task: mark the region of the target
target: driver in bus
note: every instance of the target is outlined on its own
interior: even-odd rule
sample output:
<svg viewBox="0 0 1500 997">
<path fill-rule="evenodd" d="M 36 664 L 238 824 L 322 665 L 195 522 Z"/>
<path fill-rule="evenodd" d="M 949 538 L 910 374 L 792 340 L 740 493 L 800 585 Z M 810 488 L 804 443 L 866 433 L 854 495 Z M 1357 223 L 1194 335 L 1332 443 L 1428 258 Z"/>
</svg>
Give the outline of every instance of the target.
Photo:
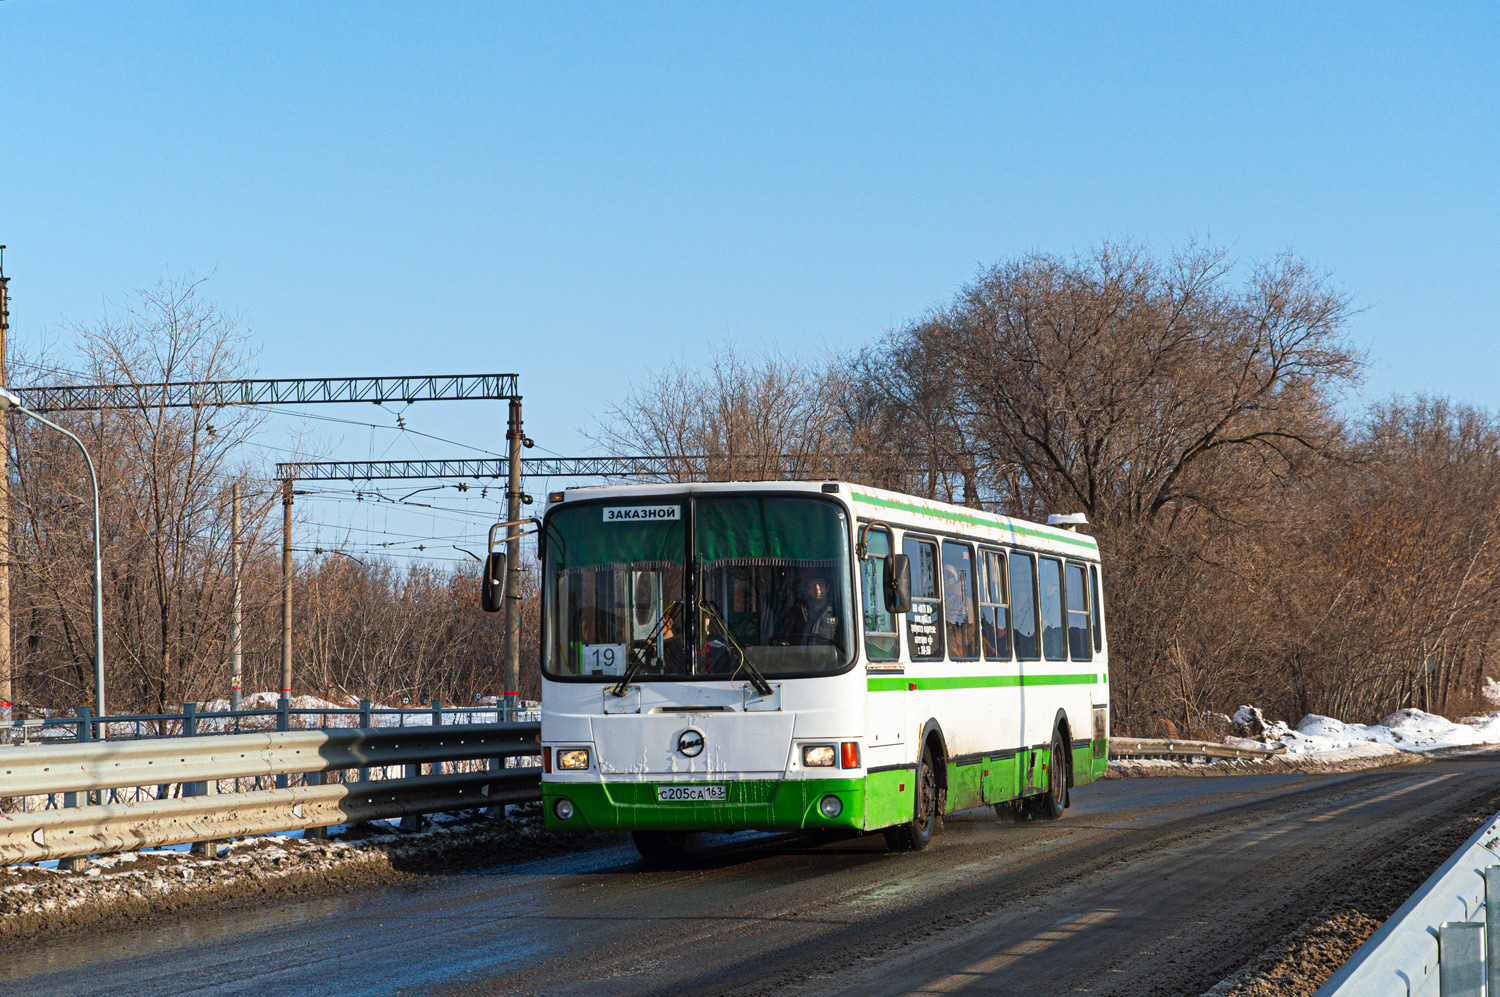
<svg viewBox="0 0 1500 997">
<path fill-rule="evenodd" d="M 678 629 L 678 614 L 681 603 L 675 603 L 668 608 L 662 621 L 660 631 L 661 653 L 658 666 L 663 674 L 681 674 L 687 671 L 687 647 L 685 637 Z"/>
<path fill-rule="evenodd" d="M 802 634 L 824 637 L 831 643 L 837 643 L 839 624 L 838 617 L 830 600 L 830 587 L 827 579 L 821 574 L 811 574 L 803 577 L 798 586 L 798 600 L 793 611 L 793 620 L 796 624 L 796 631 Z"/>
</svg>

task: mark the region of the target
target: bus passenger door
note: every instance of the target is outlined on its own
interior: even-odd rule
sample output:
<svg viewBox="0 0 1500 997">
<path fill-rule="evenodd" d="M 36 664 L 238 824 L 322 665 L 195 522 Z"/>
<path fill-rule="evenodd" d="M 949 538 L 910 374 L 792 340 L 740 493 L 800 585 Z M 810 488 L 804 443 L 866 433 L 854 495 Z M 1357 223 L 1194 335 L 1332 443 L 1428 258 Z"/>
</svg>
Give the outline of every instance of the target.
<svg viewBox="0 0 1500 997">
<path fill-rule="evenodd" d="M 870 768 L 903 763 L 907 698 L 895 616 L 889 612 L 885 603 L 884 574 L 886 559 L 891 554 L 891 538 L 888 530 L 872 527 L 864 531 L 867 554 L 860 565 L 867 694 L 867 749 L 871 755 L 866 763 Z"/>
<path fill-rule="evenodd" d="M 867 697 L 868 746 L 871 755 L 867 762 L 868 767 L 877 767 L 890 764 L 901 764 L 904 760 L 904 750 L 899 749 L 905 740 L 907 695 L 903 688 L 893 688 L 903 677 L 899 672 L 892 676 L 882 675 L 881 671 L 867 667 L 867 679 L 876 680 L 866 683 L 872 688 Z"/>
<path fill-rule="evenodd" d="M 1047 786 L 1039 765 L 1037 746 L 1050 737 L 1050 729 L 1043 733 L 1044 726 L 1050 724 L 1051 717 L 1045 714 L 1045 703 L 1039 703 L 1034 688 L 1027 688 L 1027 681 L 1041 674 L 1042 641 L 1039 618 L 1036 559 L 1029 553 L 1012 549 L 1009 555 L 1011 612 L 1014 648 L 1019 677 L 1019 722 L 1017 726 L 1018 743 L 1022 750 L 1018 756 L 1017 793 L 1022 796 L 1040 792 Z"/>
</svg>

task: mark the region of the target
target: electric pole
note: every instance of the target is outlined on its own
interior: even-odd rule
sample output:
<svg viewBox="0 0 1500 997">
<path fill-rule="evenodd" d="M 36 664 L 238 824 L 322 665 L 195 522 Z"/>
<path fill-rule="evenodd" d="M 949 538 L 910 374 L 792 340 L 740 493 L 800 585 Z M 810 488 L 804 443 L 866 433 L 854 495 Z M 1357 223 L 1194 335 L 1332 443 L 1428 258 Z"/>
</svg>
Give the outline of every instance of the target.
<svg viewBox="0 0 1500 997">
<path fill-rule="evenodd" d="M 293 569 L 292 544 L 293 481 L 289 478 L 282 481 L 283 526 L 282 577 L 282 640 L 280 694 L 283 699 L 290 698 L 292 675 L 292 573 Z"/>
<path fill-rule="evenodd" d="M 231 629 L 231 674 L 230 707 L 234 712 L 240 710 L 242 694 L 242 616 L 241 485 L 237 480 L 231 487 L 231 562 L 232 584 Z"/>
<path fill-rule="evenodd" d="M 0 418 L 0 720 L 9 719 L 13 694 L 9 574 L 10 576 L 8 445 L 8 415 Z M 7 368 L 9 315 L 8 310 L 8 280 L 3 273 L 3 254 L 4 246 L 0 244 L 0 386 L 8 386 L 8 372 Z"/>
<path fill-rule="evenodd" d="M 520 618 L 521 603 L 520 526 L 522 500 L 521 481 L 521 451 L 525 439 L 522 428 L 521 399 L 513 396 L 509 401 L 509 414 L 507 435 L 508 451 L 507 521 L 512 525 L 508 526 L 506 545 L 508 578 L 506 585 L 505 610 L 505 627 L 504 702 L 507 718 L 514 718 L 520 706 L 519 694 Z"/>
</svg>

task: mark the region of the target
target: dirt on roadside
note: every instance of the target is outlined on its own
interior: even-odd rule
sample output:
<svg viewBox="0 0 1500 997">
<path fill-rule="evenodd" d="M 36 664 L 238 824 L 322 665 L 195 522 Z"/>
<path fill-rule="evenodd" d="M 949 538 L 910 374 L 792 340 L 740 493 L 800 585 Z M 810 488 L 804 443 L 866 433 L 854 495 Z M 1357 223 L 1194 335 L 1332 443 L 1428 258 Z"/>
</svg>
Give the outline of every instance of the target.
<svg viewBox="0 0 1500 997">
<path fill-rule="evenodd" d="M 1237 775 L 1285 773 L 1307 773 L 1328 774 L 1356 772 L 1426 763 L 1429 759 L 1416 753 L 1393 750 L 1387 753 L 1343 757 L 1329 757 L 1325 755 L 1295 755 L 1256 759 L 1222 759 L 1204 763 L 1193 763 L 1162 759 L 1112 759 L 1102 779 L 1116 779 L 1173 776 L 1206 777 Z"/>
<path fill-rule="evenodd" d="M 33 866 L 0 867 L 0 951 L 25 946 L 37 938 L 211 906 L 228 908 L 258 904 L 267 899 L 330 894 L 395 882 L 405 878 L 504 864 L 596 847 L 603 836 L 550 834 L 544 829 L 538 804 L 507 807 L 504 816 L 480 812 L 435 816 L 420 831 L 401 831 L 385 823 L 352 826 L 347 832 L 327 840 L 272 836 L 249 838 L 219 844 L 217 858 L 176 851 L 125 853 L 91 860 L 87 869 L 77 873 Z"/>
</svg>

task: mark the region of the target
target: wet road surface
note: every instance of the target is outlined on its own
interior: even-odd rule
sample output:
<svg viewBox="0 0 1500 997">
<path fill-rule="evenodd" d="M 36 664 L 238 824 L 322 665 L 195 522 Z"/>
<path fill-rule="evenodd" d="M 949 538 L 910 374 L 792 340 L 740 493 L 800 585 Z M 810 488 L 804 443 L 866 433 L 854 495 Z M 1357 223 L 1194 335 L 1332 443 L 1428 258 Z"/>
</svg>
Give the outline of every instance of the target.
<svg viewBox="0 0 1500 997">
<path fill-rule="evenodd" d="M 1308 915 L 1330 885 L 1359 878 L 1362 863 L 1500 790 L 1500 760 L 1489 754 L 1350 775 L 1279 775 L 1113 780 L 1075 790 L 1072 807 L 1061 822 L 1017 824 L 981 809 L 951 816 L 929 850 L 916 854 L 889 854 L 880 836 L 824 842 L 786 836 L 710 837 L 683 868 L 645 868 L 628 843 L 517 865 L 422 878 L 391 886 L 317 899 L 286 900 L 257 909 L 194 913 L 106 934 L 38 942 L 0 958 L 0 995 L 115 994 L 273 995 L 716 994 L 1201 994 Z"/>
</svg>

